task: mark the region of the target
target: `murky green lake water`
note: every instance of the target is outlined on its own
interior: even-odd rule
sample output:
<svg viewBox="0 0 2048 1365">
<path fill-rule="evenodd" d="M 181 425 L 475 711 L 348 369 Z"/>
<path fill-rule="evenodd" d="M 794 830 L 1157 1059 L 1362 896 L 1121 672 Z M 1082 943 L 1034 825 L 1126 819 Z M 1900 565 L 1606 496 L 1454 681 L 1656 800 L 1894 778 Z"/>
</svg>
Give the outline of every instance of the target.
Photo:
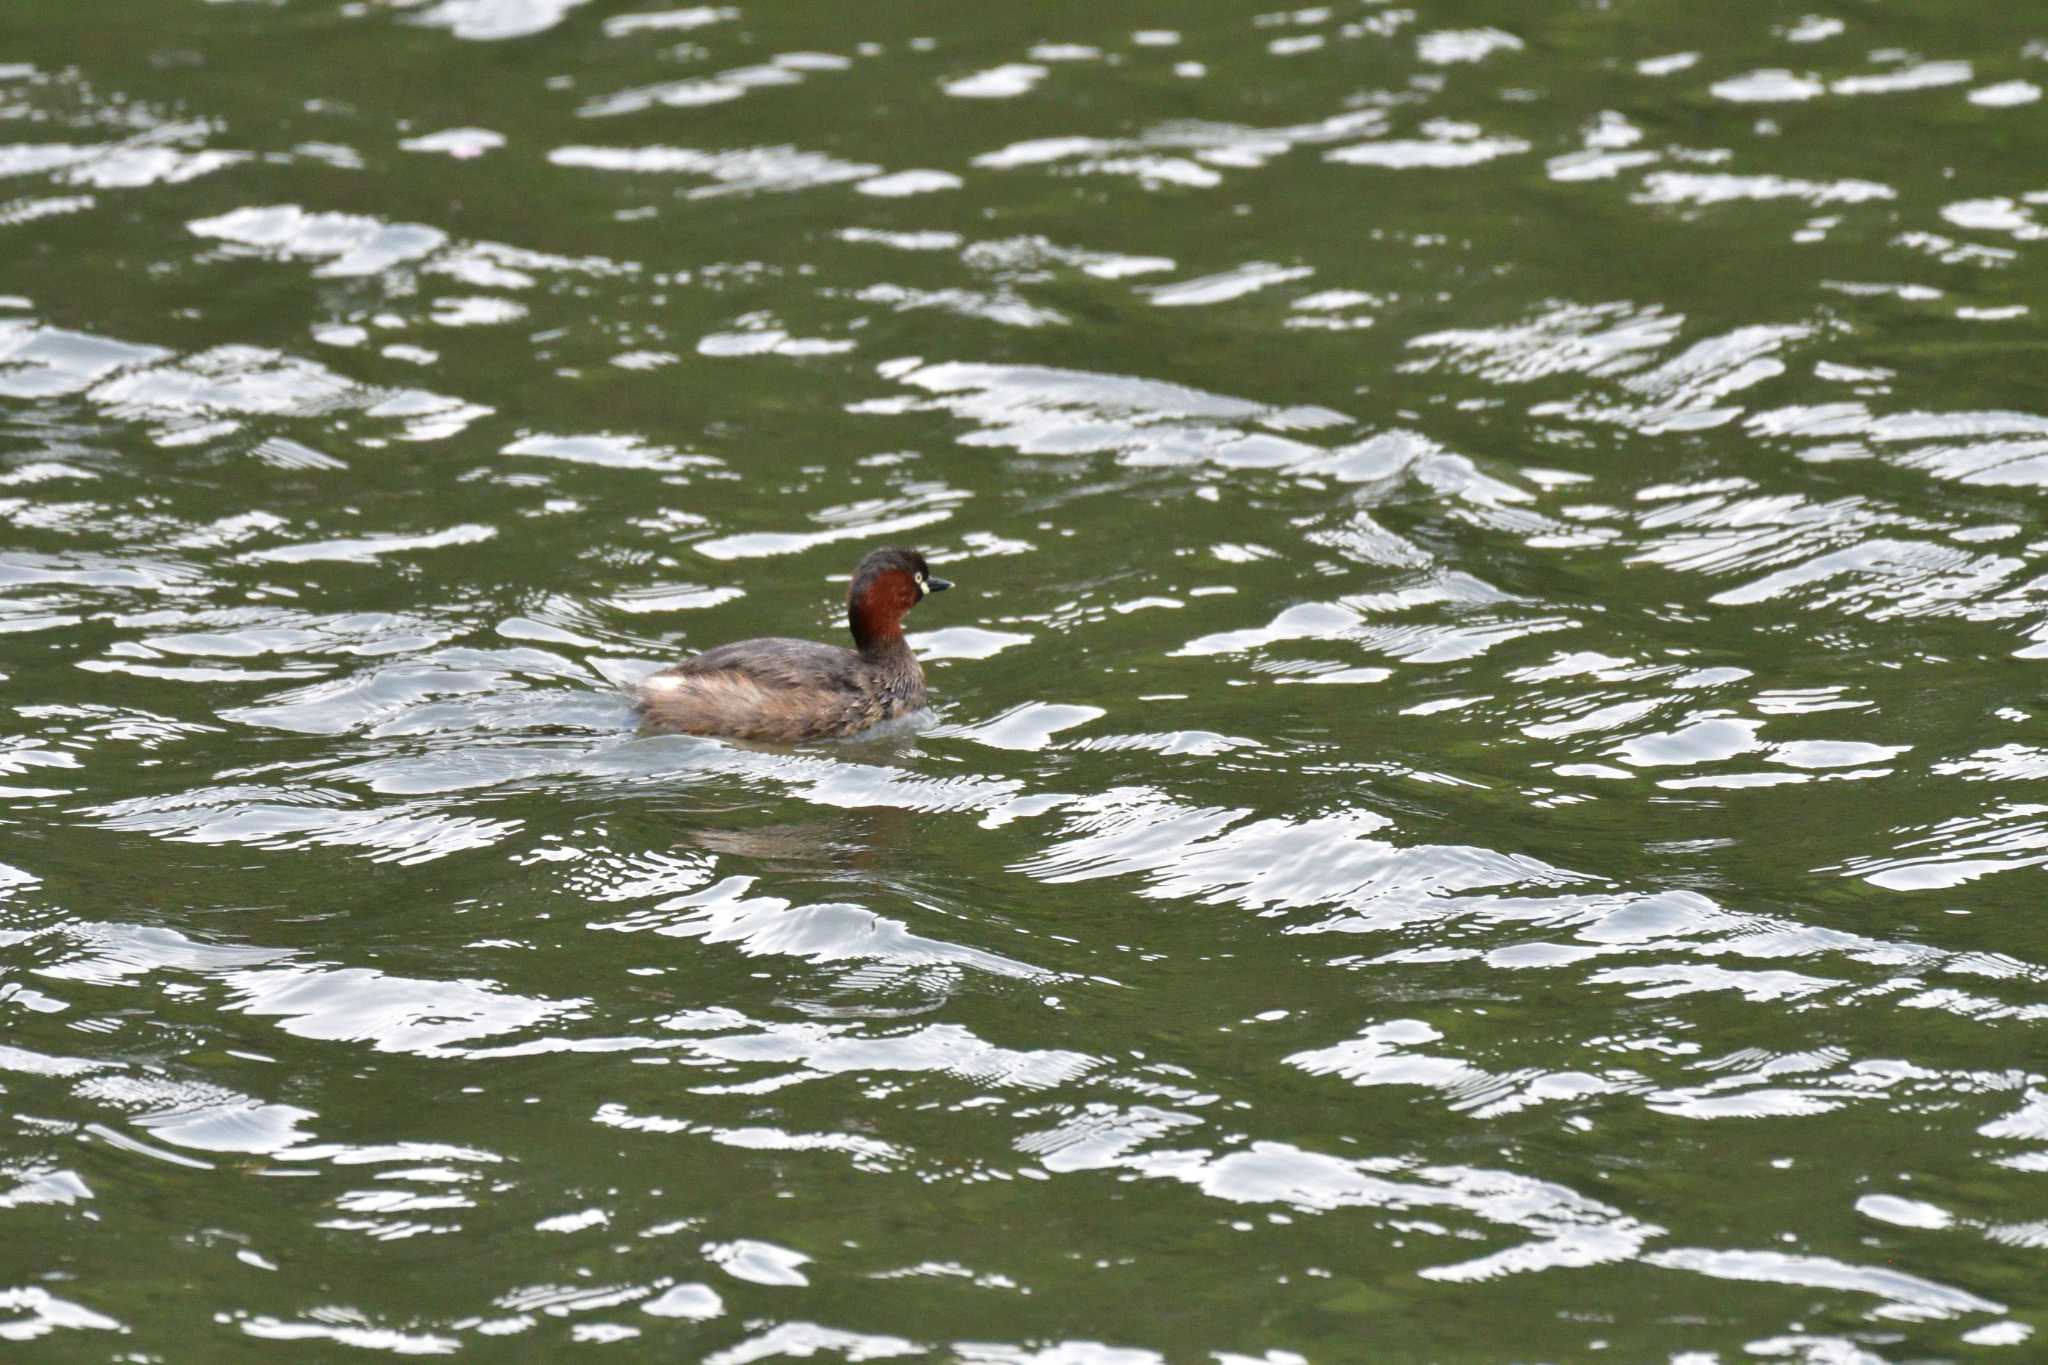
<svg viewBox="0 0 2048 1365">
<path fill-rule="evenodd" d="M 2029 6 L 1438 2 L 1266 10 L 1233 4 L 638 8 L 609 0 L 81 4 L 15 0 L 0 30 L 0 1338 L 37 1359 L 183 1362 L 363 1358 L 1140 1362 L 2028 1361 L 2048 1342 L 2048 575 L 2046 20 Z M 638 732 L 619 686 L 706 645 L 760 633 L 841 639 L 844 577 L 863 549 L 914 543 L 960 585 L 911 620 L 939 700 L 921 731 L 782 753 Z"/>
</svg>

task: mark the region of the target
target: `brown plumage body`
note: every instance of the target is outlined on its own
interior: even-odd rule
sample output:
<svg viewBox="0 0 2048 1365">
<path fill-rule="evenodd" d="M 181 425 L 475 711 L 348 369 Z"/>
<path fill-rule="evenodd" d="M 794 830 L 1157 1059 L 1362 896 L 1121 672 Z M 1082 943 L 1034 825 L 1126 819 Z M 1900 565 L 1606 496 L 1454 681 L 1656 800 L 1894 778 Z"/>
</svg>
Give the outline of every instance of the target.
<svg viewBox="0 0 2048 1365">
<path fill-rule="evenodd" d="M 760 638 L 718 646 L 648 678 L 637 687 L 636 705 L 651 729 L 773 743 L 791 743 L 850 735 L 925 707 L 928 693 L 922 670 L 902 634 L 903 616 L 927 594 L 952 585 L 931 575 L 922 555 L 912 549 L 886 548 L 870 552 L 857 567 L 848 595 L 848 621 L 855 649 L 790 638 Z"/>
</svg>

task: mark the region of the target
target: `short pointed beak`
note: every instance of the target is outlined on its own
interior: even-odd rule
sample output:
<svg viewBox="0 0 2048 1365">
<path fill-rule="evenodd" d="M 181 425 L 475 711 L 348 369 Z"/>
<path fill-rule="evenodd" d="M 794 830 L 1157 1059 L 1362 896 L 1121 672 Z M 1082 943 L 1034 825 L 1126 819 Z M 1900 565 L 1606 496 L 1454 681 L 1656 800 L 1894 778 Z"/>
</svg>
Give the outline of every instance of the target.
<svg viewBox="0 0 2048 1365">
<path fill-rule="evenodd" d="M 955 585 L 950 581 L 935 577 L 928 577 L 926 581 L 927 592 L 940 592 L 951 588 Z"/>
</svg>

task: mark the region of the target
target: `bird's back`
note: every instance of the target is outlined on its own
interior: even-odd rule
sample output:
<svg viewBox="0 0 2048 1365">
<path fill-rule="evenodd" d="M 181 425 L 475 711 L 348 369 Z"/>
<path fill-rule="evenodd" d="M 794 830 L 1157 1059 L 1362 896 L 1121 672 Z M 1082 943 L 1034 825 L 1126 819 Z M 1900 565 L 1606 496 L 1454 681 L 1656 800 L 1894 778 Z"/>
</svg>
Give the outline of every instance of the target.
<svg viewBox="0 0 2048 1365">
<path fill-rule="evenodd" d="M 652 725 L 663 730 L 785 744 L 849 734 L 923 705 L 925 693 L 921 671 L 909 659 L 909 674 L 903 677 L 852 650 L 811 641 L 778 637 L 748 640 L 715 647 L 647 679 L 640 687 L 638 707 Z"/>
</svg>

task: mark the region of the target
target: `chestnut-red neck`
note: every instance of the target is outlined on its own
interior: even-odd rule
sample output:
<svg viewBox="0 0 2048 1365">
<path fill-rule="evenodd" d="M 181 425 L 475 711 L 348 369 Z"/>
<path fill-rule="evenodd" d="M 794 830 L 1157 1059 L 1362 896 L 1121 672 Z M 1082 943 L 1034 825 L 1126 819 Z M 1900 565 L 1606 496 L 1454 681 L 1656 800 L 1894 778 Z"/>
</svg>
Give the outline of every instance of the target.
<svg viewBox="0 0 2048 1365">
<path fill-rule="evenodd" d="M 856 645 L 863 654 L 887 652 L 903 646 L 902 624 L 904 616 L 917 600 L 917 587 L 908 574 L 896 571 L 882 574 L 856 585 L 849 596 L 848 621 Z"/>
</svg>

